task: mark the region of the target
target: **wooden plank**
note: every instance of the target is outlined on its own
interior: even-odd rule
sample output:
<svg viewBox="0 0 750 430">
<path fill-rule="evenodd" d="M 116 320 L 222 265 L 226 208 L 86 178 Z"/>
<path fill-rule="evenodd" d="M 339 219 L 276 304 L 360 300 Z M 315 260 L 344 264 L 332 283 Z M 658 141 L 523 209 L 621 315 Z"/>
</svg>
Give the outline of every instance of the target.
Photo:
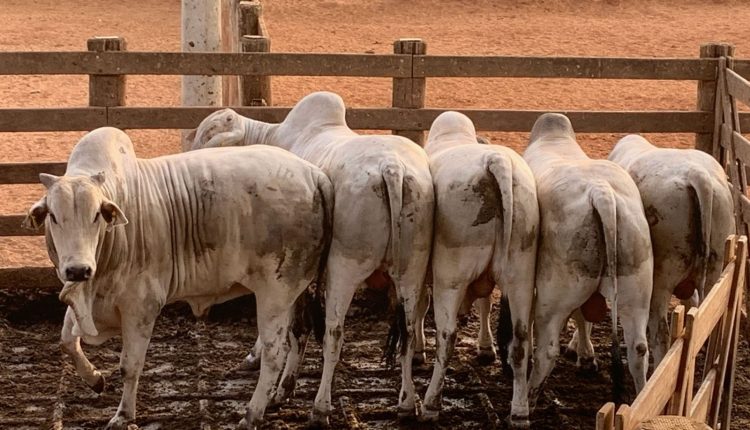
<svg viewBox="0 0 750 430">
<path fill-rule="evenodd" d="M 16 214 L 14 215 L 6 215 L 0 216 L 0 237 L 5 236 L 39 236 L 44 235 L 44 228 L 37 231 L 29 230 L 20 226 L 25 218 L 26 214 Z"/>
<path fill-rule="evenodd" d="M 0 268 L 0 289 L 15 289 L 32 288 L 55 289 L 60 288 L 62 284 L 57 277 L 56 272 L 53 267 L 19 267 L 17 268 Z"/>
<path fill-rule="evenodd" d="M 241 104 L 247 106 L 266 106 L 272 104 L 272 97 L 271 76 L 244 75 L 240 77 L 240 94 Z M 270 38 L 257 35 L 244 35 L 241 39 L 241 47 L 243 52 L 270 52 L 271 44 Z"/>
<path fill-rule="evenodd" d="M 750 82 L 749 82 L 731 69 L 727 69 L 726 80 L 728 90 L 730 95 L 743 103 L 747 106 L 750 106 Z"/>
<path fill-rule="evenodd" d="M 718 281 L 712 286 L 710 291 L 696 313 L 694 330 L 691 335 L 691 353 L 696 353 L 703 345 L 713 329 L 727 309 L 732 288 L 731 288 L 736 261 L 729 264 L 724 270 Z"/>
<path fill-rule="evenodd" d="M 744 60 L 734 59 L 734 65 L 733 70 L 738 74 L 746 79 L 750 78 L 750 60 Z"/>
<path fill-rule="evenodd" d="M 613 402 L 608 402 L 600 408 L 596 415 L 596 419 L 595 430 L 612 430 L 614 427 L 615 405 Z"/>
<path fill-rule="evenodd" d="M 59 131 L 76 131 L 89 130 L 106 125 L 107 117 L 106 107 L 81 107 L 79 108 L 0 108 L 0 132 Z"/>
<path fill-rule="evenodd" d="M 37 74 L 142 75 L 271 75 L 294 76 L 356 76 L 379 77 L 411 77 L 412 72 L 411 55 L 369 54 L 278 53 L 223 53 L 193 52 L 189 53 L 175 52 L 0 52 L 0 75 Z"/>
<path fill-rule="evenodd" d="M 560 78 L 617 79 L 703 80 L 715 80 L 717 73 L 717 59 L 677 58 L 610 58 L 588 57 L 532 57 L 510 56 L 424 56 L 414 58 L 414 77 L 515 77 Z"/>
<path fill-rule="evenodd" d="M 664 358 L 656 369 L 630 407 L 630 418 L 634 423 L 639 424 L 643 421 L 658 415 L 662 412 L 672 398 L 677 386 L 677 380 L 680 370 L 681 358 L 685 344 L 683 339 L 678 339 L 670 348 Z"/>
<path fill-rule="evenodd" d="M 747 261 L 748 251 L 747 244 L 748 240 L 747 236 L 742 236 L 738 239 L 737 254 L 738 267 L 736 267 L 734 279 L 733 288 L 735 295 L 734 301 L 735 307 L 733 317 L 732 330 L 727 331 L 731 333 L 727 340 L 727 348 L 726 367 L 724 370 L 723 390 L 717 397 L 725 399 L 719 406 L 720 406 L 713 422 L 714 428 L 718 428 L 717 421 L 720 420 L 722 430 L 730 430 L 731 422 L 731 416 L 737 359 L 737 350 L 739 342 L 739 333 L 741 325 L 741 314 L 740 310 L 743 302 L 743 297 L 747 279 Z"/>
<path fill-rule="evenodd" d="M 741 209 L 741 220 L 742 222 L 750 224 L 750 198 L 744 195 L 739 195 L 739 200 Z"/>
<path fill-rule="evenodd" d="M 637 427 L 637 423 L 633 420 L 630 419 L 630 407 L 626 404 L 622 404 L 618 409 L 615 418 L 615 430 L 633 430 Z"/>
<path fill-rule="evenodd" d="M 0 184 L 35 184 L 39 183 L 39 173 L 48 173 L 56 175 L 64 175 L 66 167 L 66 162 L 43 162 L 41 163 L 0 163 Z"/>
<path fill-rule="evenodd" d="M 716 381 L 717 375 L 717 370 L 714 368 L 708 372 L 694 398 L 689 411 L 688 417 L 694 420 L 705 422 L 707 417 L 708 409 L 712 399 L 712 395 Z"/>
<path fill-rule="evenodd" d="M 731 134 L 735 152 L 735 156 L 745 164 L 750 164 L 750 141 L 740 134 L 735 131 Z"/>
<path fill-rule="evenodd" d="M 709 130 L 713 112 L 675 111 L 556 111 L 567 115 L 578 133 L 680 133 L 689 133 Z M 108 109 L 110 126 L 128 129 L 172 129 L 195 128 L 201 120 L 217 109 L 208 107 L 117 107 Z M 347 110 L 346 119 L 352 129 L 392 130 L 428 130 L 436 117 L 447 109 L 352 108 Z M 538 117 L 548 111 L 526 110 L 477 110 L 455 109 L 472 119 L 478 131 L 529 132 Z M 291 108 L 285 107 L 235 107 L 241 115 L 268 122 L 281 122 Z"/>
</svg>

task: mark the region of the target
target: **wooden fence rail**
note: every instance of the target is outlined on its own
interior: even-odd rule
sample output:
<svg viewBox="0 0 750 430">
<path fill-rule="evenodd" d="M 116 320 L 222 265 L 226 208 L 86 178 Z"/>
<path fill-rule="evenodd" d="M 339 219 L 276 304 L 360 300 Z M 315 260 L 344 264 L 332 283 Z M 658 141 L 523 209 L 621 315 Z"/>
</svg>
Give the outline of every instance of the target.
<svg viewBox="0 0 750 430">
<path fill-rule="evenodd" d="M 713 55 L 695 58 L 533 57 L 495 56 L 426 56 L 425 43 L 418 39 L 400 39 L 395 42 L 393 54 L 351 54 L 240 52 L 224 53 L 128 52 L 123 38 L 93 38 L 88 43 L 89 52 L 0 52 L 0 75 L 42 75 L 61 74 L 90 75 L 90 101 L 88 107 L 58 108 L 0 108 L 0 132 L 83 131 L 107 125 L 125 129 L 193 129 L 215 107 L 126 107 L 124 81 L 127 75 L 242 75 L 244 84 L 269 81 L 254 79 L 272 76 L 337 76 L 389 78 L 393 80 L 392 108 L 356 108 L 347 110 L 347 121 L 353 129 L 391 130 L 419 141 L 434 119 L 446 109 L 424 108 L 426 77 L 479 77 L 692 80 L 700 82 L 704 99 L 718 87 L 721 59 Z M 577 131 L 583 133 L 693 133 L 715 141 L 717 117 L 705 102 L 693 111 L 577 111 L 555 110 L 569 116 Z M 528 132 L 539 115 L 546 111 L 458 109 L 470 117 L 479 131 Z M 63 173 L 65 163 L 0 163 L 0 184 L 20 184 L 37 183 L 38 172 Z M 35 275 L 32 268 L 24 268 L 14 275 L 12 269 L 0 273 L 0 288 L 35 286 L 41 278 L 49 286 L 57 286 L 54 276 L 44 268 L 45 275 Z M 254 2 L 242 2 L 245 12 L 240 12 L 241 32 L 268 39 L 267 32 Z M 289 107 L 236 107 L 240 114 L 263 121 L 281 122 L 289 111 Z M 21 214 L 0 216 L 0 236 L 39 235 L 20 228 Z M 239 87 L 258 87 L 260 96 L 248 90 L 238 98 L 244 104 L 271 104 L 270 85 L 243 84 Z M 725 80 L 733 87 L 743 88 L 744 76 L 750 76 L 750 60 L 735 60 L 732 65 L 733 75 Z M 738 127 L 750 127 L 750 112 L 736 115 Z M 750 200 L 739 198 L 738 202 L 750 206 Z M 719 52 L 718 46 L 711 45 L 710 53 Z M 747 151 L 738 148 L 737 153 L 744 158 Z M 744 143 L 740 134 L 733 139 Z M 726 145 L 723 139 L 717 145 Z"/>
</svg>

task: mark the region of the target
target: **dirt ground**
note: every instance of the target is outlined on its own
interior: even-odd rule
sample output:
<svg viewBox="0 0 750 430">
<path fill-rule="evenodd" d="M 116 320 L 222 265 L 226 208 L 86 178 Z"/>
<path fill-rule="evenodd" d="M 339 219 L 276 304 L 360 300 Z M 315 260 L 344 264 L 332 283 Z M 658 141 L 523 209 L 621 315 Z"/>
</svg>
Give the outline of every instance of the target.
<svg viewBox="0 0 750 430">
<path fill-rule="evenodd" d="M 402 37 L 422 37 L 432 54 L 696 57 L 701 42 L 734 42 L 738 57 L 750 56 L 750 3 L 742 1 L 646 0 L 531 0 L 383 1 L 325 0 L 319 1 L 264 0 L 266 20 L 275 52 L 312 52 L 391 53 L 393 40 Z M 170 428 L 197 428 L 200 421 L 220 428 L 238 420 L 242 402 L 249 398 L 255 375 L 223 378 L 223 372 L 238 362 L 254 338 L 247 320 L 233 318 L 198 324 L 179 307 L 161 319 L 146 367 L 148 374 L 141 385 L 139 423 Z M 59 354 L 56 341 L 61 316 L 53 296 L 39 301 L 15 294 L 0 301 L 0 363 L 6 371 L 0 372 L 0 427 L 13 429 L 12 420 L 34 427 L 48 425 L 56 404 L 73 428 L 100 426 L 117 405 L 118 376 L 112 376 L 113 388 L 100 398 L 88 392 Z M 117 35 L 126 37 L 129 51 L 179 51 L 179 0 L 35 0 L 2 0 L 0 7 L 0 51 L 84 50 L 88 37 Z M 426 106 L 430 107 L 529 109 L 667 109 L 690 110 L 695 106 L 695 82 L 540 79 L 428 79 Z M 362 343 L 346 348 L 335 401 L 346 395 L 351 399 L 350 408 L 372 427 L 393 425 L 398 372 L 381 371 L 376 358 L 385 327 L 365 311 L 349 320 L 347 339 Z M 443 427 L 487 427 L 488 399 L 500 420 L 507 414 L 511 385 L 495 366 L 483 369 L 472 364 L 473 321 L 462 338 L 447 395 Z M 549 385 L 550 396 L 535 414 L 535 428 L 592 428 L 595 410 L 608 399 L 606 371 L 592 378 L 579 378 L 572 363 L 561 359 Z M 0 76 L 0 107 L 86 106 L 88 85 L 85 76 Z M 377 78 L 275 77 L 273 83 L 275 105 L 290 106 L 309 91 L 330 90 L 341 94 L 348 105 L 358 107 L 390 106 L 391 79 Z M 82 132 L 66 133 L 0 133 L 0 160 L 7 162 L 64 160 Z M 128 106 L 179 106 L 180 79 L 173 76 L 136 76 L 128 78 Z M 40 238 L 0 238 L 0 267 L 49 264 Z M 302 423 L 314 394 L 313 385 L 320 356 L 315 348 L 309 354 L 298 398 L 270 419 L 281 418 L 291 426 Z M 177 130 L 131 130 L 138 155 L 148 157 L 180 151 Z M 735 399 L 737 428 L 750 428 L 750 358 L 743 343 Z M 39 186 L 0 186 L 0 214 L 22 213 L 42 194 Z M 593 157 L 605 157 L 621 134 L 579 135 L 583 148 Z M 89 348 L 96 363 L 108 371 L 116 369 L 118 342 L 110 342 L 99 348 Z M 522 151 L 529 135 L 523 133 L 489 133 L 492 141 Z M 694 137 L 683 134 L 647 135 L 660 146 L 692 147 Z M 417 371 L 417 383 L 423 395 L 430 369 Z M 607 357 L 604 336 L 598 343 L 605 370 Z"/>
</svg>

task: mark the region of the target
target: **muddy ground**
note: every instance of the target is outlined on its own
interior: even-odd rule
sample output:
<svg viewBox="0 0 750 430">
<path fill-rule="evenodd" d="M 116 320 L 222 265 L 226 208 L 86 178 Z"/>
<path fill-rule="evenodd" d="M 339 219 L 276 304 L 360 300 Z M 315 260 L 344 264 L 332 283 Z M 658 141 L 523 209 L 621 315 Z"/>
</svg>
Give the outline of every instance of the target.
<svg viewBox="0 0 750 430">
<path fill-rule="evenodd" d="M 252 298 L 242 298 L 215 308 L 206 320 L 197 321 L 185 305 L 172 305 L 164 311 L 155 328 L 139 389 L 137 425 L 143 429 L 231 429 L 241 419 L 259 373 L 237 367 L 255 340 L 254 305 Z M 118 371 L 120 340 L 113 339 L 98 347 L 83 347 L 91 360 L 107 377 L 107 388 L 101 396 L 92 392 L 76 374 L 72 364 L 58 349 L 58 334 L 65 309 L 49 293 L 28 293 L 23 295 L 3 295 L 0 303 L 0 429 L 28 429 L 45 428 L 90 429 L 103 427 L 116 410 L 121 392 L 121 382 Z M 397 420 L 395 409 L 400 381 L 399 369 L 386 369 L 381 363 L 382 345 L 387 332 L 385 299 L 372 291 L 358 295 L 349 314 L 343 358 L 337 369 L 333 395 L 335 410 L 331 420 L 332 428 L 350 428 L 354 417 L 363 428 L 433 428 L 504 429 L 510 405 L 512 380 L 504 375 L 498 363 L 482 367 L 474 360 L 478 327 L 476 315 L 472 315 L 461 331 L 444 392 L 443 412 L 437 426 L 429 426 Z M 611 396 L 606 322 L 595 327 L 594 337 L 601 368 L 597 373 L 581 373 L 572 360 L 560 357 L 532 419 L 532 429 L 593 429 L 596 410 Z M 320 347 L 312 341 L 307 352 L 294 398 L 280 407 L 268 410 L 266 428 L 304 428 L 316 393 L 322 362 Z M 735 399 L 733 428 L 741 429 L 750 426 L 748 352 L 747 343 L 742 341 Z M 429 382 L 434 347 L 432 321 L 427 321 L 428 364 L 415 369 L 415 382 L 421 399 Z M 566 332 L 563 336 L 564 345 L 570 337 Z M 628 378 L 629 396 L 634 395 Z"/>
</svg>

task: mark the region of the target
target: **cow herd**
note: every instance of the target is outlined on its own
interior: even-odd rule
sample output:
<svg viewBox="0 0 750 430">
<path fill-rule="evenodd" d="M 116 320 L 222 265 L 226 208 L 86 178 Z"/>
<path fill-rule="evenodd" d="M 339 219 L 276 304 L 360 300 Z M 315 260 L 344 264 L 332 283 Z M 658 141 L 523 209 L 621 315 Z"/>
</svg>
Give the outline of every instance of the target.
<svg viewBox="0 0 750 430">
<path fill-rule="evenodd" d="M 618 325 L 622 326 L 628 366 L 638 392 L 646 383 L 650 352 L 656 366 L 669 346 L 668 307 L 671 296 L 697 304 L 720 274 L 724 239 L 734 231 L 733 204 L 724 171 L 711 156 L 694 150 L 658 149 L 640 136 L 627 136 L 617 143 L 608 160 L 589 159 L 580 147 L 568 117 L 546 113 L 535 122 L 523 157 L 503 146 L 482 144 L 469 118 L 457 112 L 444 112 L 433 122 L 424 149 L 403 137 L 392 135 L 359 135 L 346 126 L 344 101 L 333 93 L 319 92 L 305 96 L 279 125 L 255 121 L 226 108 L 209 115 L 189 137 L 186 153 L 139 160 L 126 133 L 113 128 L 100 128 L 84 136 L 71 152 L 65 176 L 39 175 L 47 193 L 32 206 L 24 223 L 28 228 L 45 228 L 48 253 L 64 286 L 59 297 L 68 307 L 61 335 L 62 350 L 71 357 L 81 378 L 98 393 L 104 389 L 104 377 L 85 357 L 79 341 L 97 345 L 118 334 L 122 335 L 121 371 L 124 384 L 120 405 L 106 428 L 125 428 L 135 419 L 137 386 L 155 321 L 165 304 L 185 300 L 198 317 L 215 304 L 254 292 L 257 300 L 258 339 L 246 361 L 260 366 L 259 378 L 241 427 L 256 428 L 269 404 L 282 402 L 292 394 L 308 338 L 312 333 L 323 345 L 322 375 L 310 418 L 313 424 L 326 425 L 332 409 L 331 387 L 344 340 L 344 320 L 355 291 L 362 286 L 390 287 L 395 293 L 395 317 L 384 348 L 387 362 L 399 360 L 402 376 L 397 413 L 427 421 L 438 420 L 444 380 L 456 339 L 458 320 L 476 300 L 480 311 L 479 358 L 491 362 L 497 356 L 490 327 L 491 294 L 496 285 L 502 290 L 504 308 L 497 342 L 504 363 L 514 372 L 510 424 L 526 428 L 537 398 L 559 355 L 559 333 L 571 316 L 578 327 L 568 347 L 582 367 L 598 365 L 590 338 L 591 324 L 611 315 L 614 391 L 624 388 Z M 418 412 L 412 365 L 425 361 L 424 321 L 432 297 L 436 329 L 434 373 Z"/>
</svg>

